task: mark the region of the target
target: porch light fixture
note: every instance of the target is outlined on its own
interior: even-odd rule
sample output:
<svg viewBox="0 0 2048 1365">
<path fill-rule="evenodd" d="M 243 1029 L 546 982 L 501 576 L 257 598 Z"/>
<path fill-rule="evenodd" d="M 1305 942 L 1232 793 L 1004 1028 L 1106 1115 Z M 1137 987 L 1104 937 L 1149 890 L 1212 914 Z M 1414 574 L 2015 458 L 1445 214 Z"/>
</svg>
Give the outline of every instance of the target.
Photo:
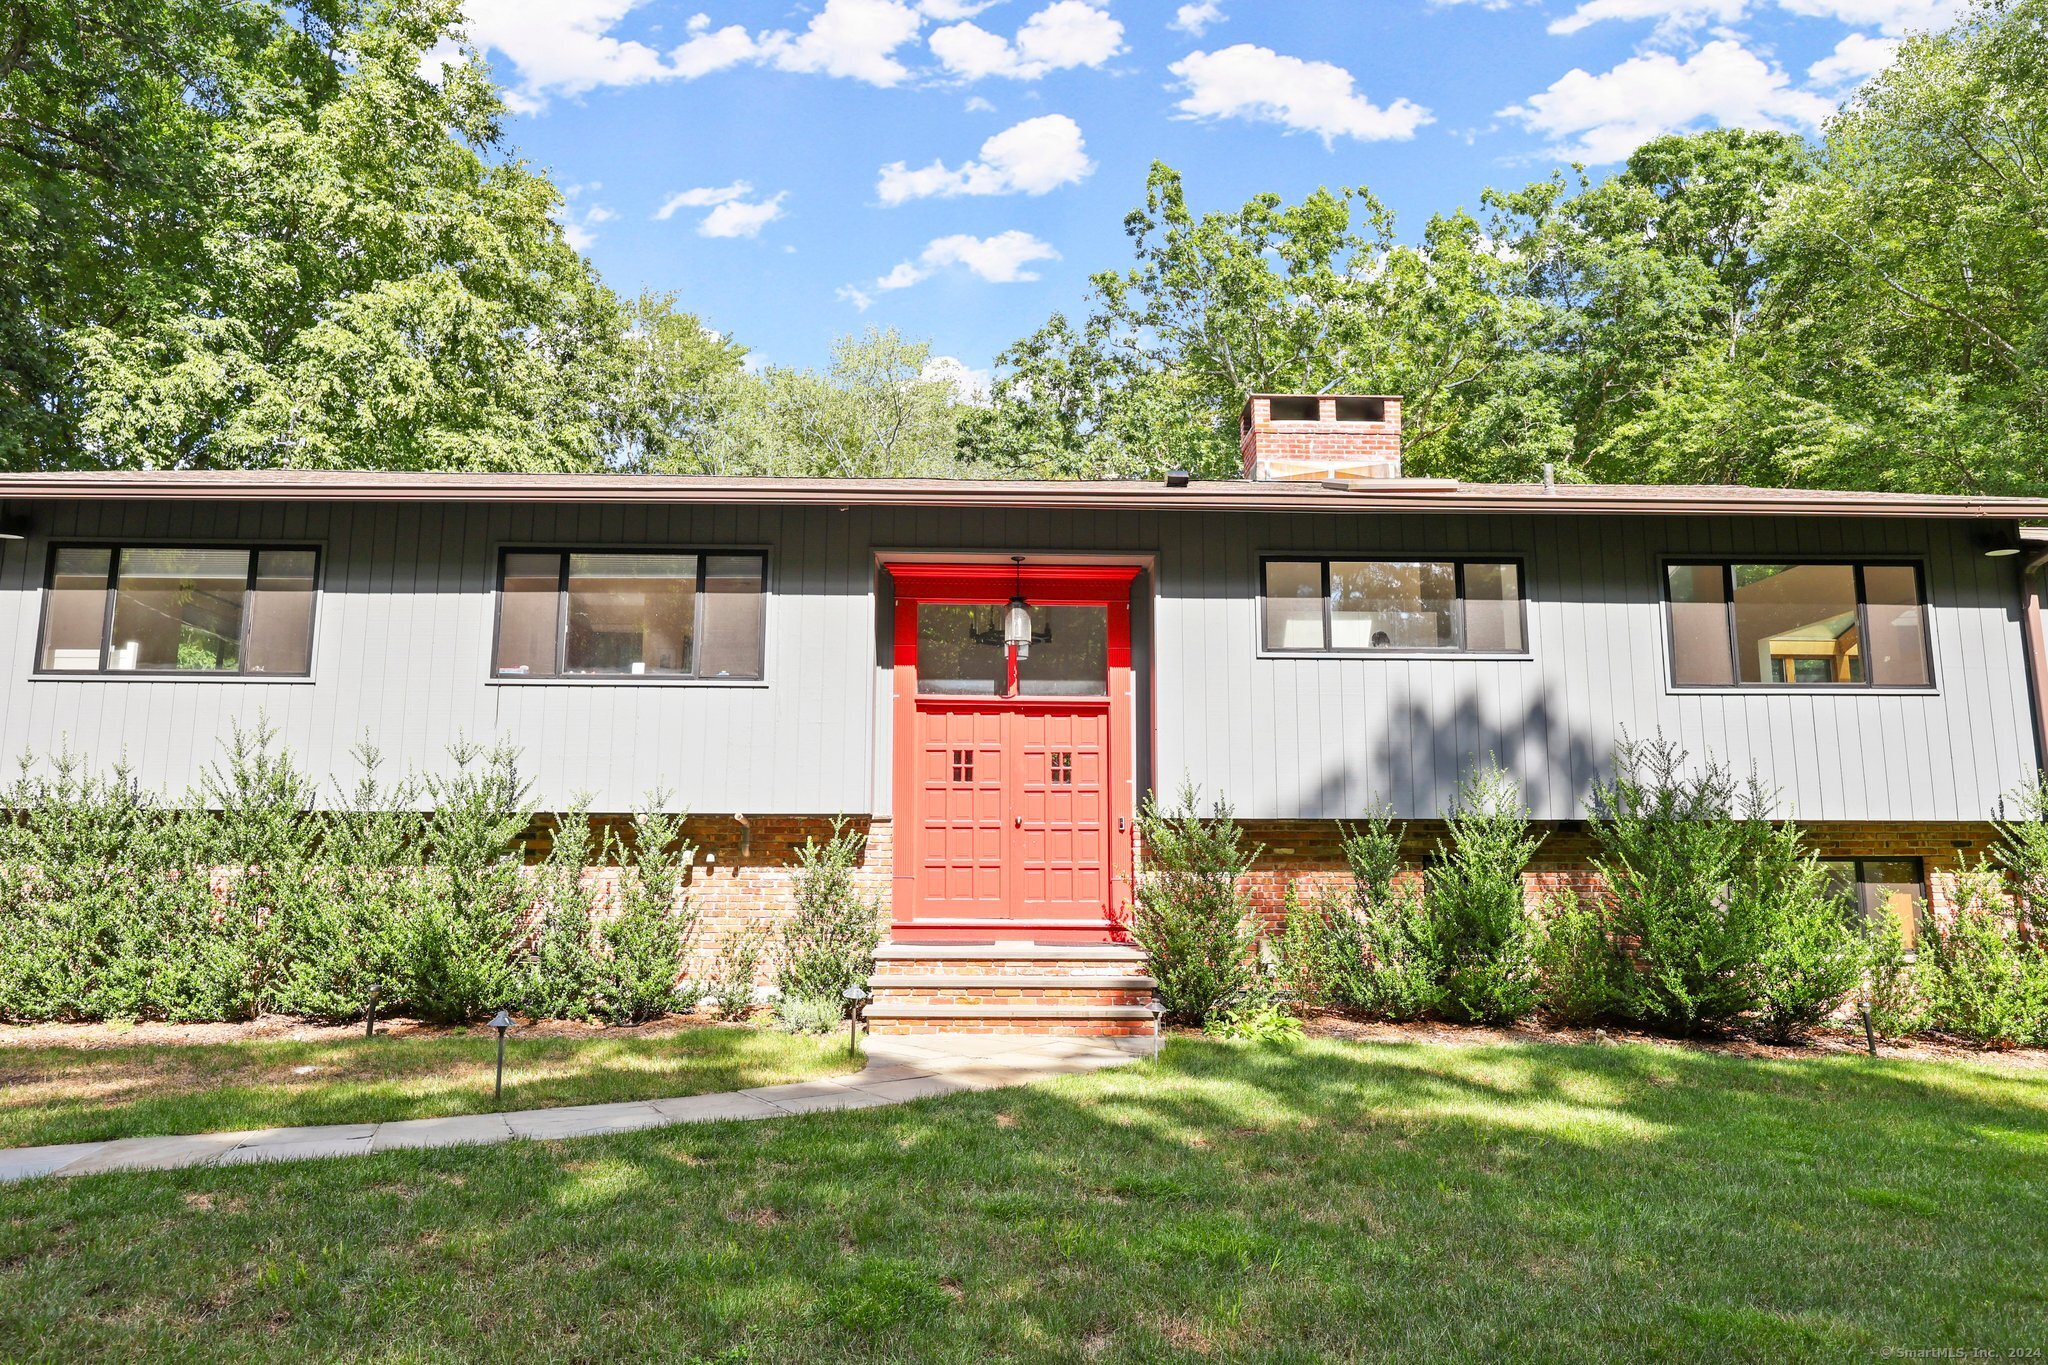
<svg viewBox="0 0 2048 1365">
<path fill-rule="evenodd" d="M 1028 603 L 1023 595 L 1021 583 L 1021 568 L 1025 557 L 1012 555 L 1016 576 L 1015 590 L 1005 613 L 1004 644 L 1015 649 L 1018 660 L 1028 659 L 1033 633 Z"/>
</svg>

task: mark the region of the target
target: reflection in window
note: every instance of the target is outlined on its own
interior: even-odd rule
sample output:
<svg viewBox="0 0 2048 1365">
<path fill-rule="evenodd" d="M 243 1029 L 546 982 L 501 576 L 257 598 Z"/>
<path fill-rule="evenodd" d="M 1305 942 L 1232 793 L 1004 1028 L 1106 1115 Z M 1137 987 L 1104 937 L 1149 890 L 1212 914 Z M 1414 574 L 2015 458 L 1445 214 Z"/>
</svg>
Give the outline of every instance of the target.
<svg viewBox="0 0 2048 1365">
<path fill-rule="evenodd" d="M 161 547 L 59 547 L 53 551 L 45 603 L 41 667 L 46 671 L 178 674 L 266 674 L 300 677 L 309 673 L 317 554 L 311 549 Z"/>
<path fill-rule="evenodd" d="M 1521 653 L 1526 647 L 1519 566 L 1511 562 L 1479 561 L 1271 560 L 1263 564 L 1263 645 L 1270 652 L 1459 651 L 1481 653 Z"/>
<path fill-rule="evenodd" d="M 919 694 L 1002 697 L 1008 685 L 1008 652 L 1003 640 L 1003 607 L 999 604 L 956 604 L 920 603 L 917 609 L 917 673 Z M 1030 606 L 1034 642 L 1018 663 L 1018 696 L 1104 697 L 1108 692 L 1108 646 L 1107 607 L 1100 605 Z"/>
<path fill-rule="evenodd" d="M 1841 894 L 1853 902 L 1867 921 L 1889 915 L 1899 923 L 1904 943 L 1909 950 L 1916 944 L 1919 916 L 1925 895 L 1924 866 L 1919 858 L 1894 858 L 1886 859 L 1824 859 L 1820 862 Z"/>
<path fill-rule="evenodd" d="M 1932 679 L 1925 627 L 1925 607 L 1916 569 L 1909 565 L 1737 563 L 1729 564 L 1672 564 L 1667 567 L 1673 674 L 1677 685 L 1878 686 L 1928 686 Z"/>
<path fill-rule="evenodd" d="M 761 555 L 702 555 L 690 553 L 511 551 L 502 555 L 494 675 L 503 678 L 760 678 L 764 667 L 765 561 Z"/>
</svg>

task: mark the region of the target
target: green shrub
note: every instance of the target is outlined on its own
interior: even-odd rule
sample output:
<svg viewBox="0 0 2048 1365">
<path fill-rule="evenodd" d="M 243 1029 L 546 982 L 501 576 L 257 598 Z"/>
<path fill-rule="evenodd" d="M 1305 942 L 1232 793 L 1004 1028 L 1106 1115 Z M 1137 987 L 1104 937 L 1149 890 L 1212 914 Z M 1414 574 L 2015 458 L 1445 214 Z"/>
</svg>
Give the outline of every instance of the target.
<svg viewBox="0 0 2048 1365">
<path fill-rule="evenodd" d="M 1241 1041 L 1260 1042 L 1289 1042 L 1301 1039 L 1305 1031 L 1301 1021 L 1275 1000 L 1263 998 L 1247 998 L 1208 1020 L 1203 1031 L 1210 1036 Z"/>
<path fill-rule="evenodd" d="M 775 985 L 784 997 L 822 997 L 837 1002 L 846 986 L 865 982 L 872 973 L 874 952 L 881 938 L 879 906 L 859 889 L 856 877 L 865 844 L 865 834 L 848 828 L 844 819 L 834 821 L 832 837 L 821 844 L 809 838 L 798 852 L 792 912 L 782 924 L 774 971 Z"/>
<path fill-rule="evenodd" d="M 755 983 L 760 963 L 767 952 L 771 937 L 769 927 L 757 921 L 729 931 L 721 937 L 712 969 L 702 994 L 715 1017 L 722 1020 L 741 1020 L 750 1013 L 755 999 Z"/>
<path fill-rule="evenodd" d="M 2048 956 L 2006 902 L 2006 882 L 1997 865 L 1980 865 L 1957 873 L 1954 912 L 1945 922 L 1930 918 L 1922 933 L 1917 958 L 1917 976 L 1929 1026 L 1986 1045 L 2013 1046 L 2048 1043 Z"/>
<path fill-rule="evenodd" d="M 1519 1018 L 1534 1008 L 1537 998 L 1536 956 L 1539 928 L 1526 906 L 1522 874 L 1543 838 L 1531 833 L 1519 786 L 1504 770 L 1490 765 L 1470 773 L 1463 782 L 1448 818 L 1450 841 L 1438 845 L 1436 857 L 1425 870 L 1422 912 L 1429 927 L 1428 938 L 1415 946 L 1441 994 L 1435 1008 L 1453 1020 L 1502 1024 Z"/>
<path fill-rule="evenodd" d="M 589 1020 L 598 1017 L 600 973 L 595 906 L 598 890 L 590 884 L 587 870 L 603 861 L 604 841 L 594 832 L 585 802 L 580 800 L 553 816 L 549 853 L 528 875 L 523 900 L 532 907 L 528 946 L 521 969 L 520 1007 L 531 1017 Z"/>
<path fill-rule="evenodd" d="M 603 946 L 598 992 L 605 1014 L 616 1022 L 641 1023 L 674 1011 L 696 920 L 687 892 L 687 880 L 696 849 L 683 838 L 684 816 L 660 811 L 666 799 L 657 797 L 633 819 L 631 842 L 616 841 L 613 846 L 620 869 L 614 913 L 600 926 Z"/>
<path fill-rule="evenodd" d="M 2048 774 L 2037 774 L 2034 781 L 2008 794 L 2002 804 L 2008 817 L 1995 822 L 2001 838 L 1991 854 L 2006 879 L 2016 925 L 2021 937 L 2037 947 L 2048 941 Z"/>
<path fill-rule="evenodd" d="M 1924 1011 L 1914 981 L 1914 964 L 1907 952 L 1903 930 L 1897 918 L 1888 914 L 1874 918 L 1866 928 L 1863 977 L 1855 998 L 1859 1012 L 1867 1016 L 1874 1034 L 1891 1040 L 1918 1032 L 1924 1025 Z M 1921 937 L 1931 932 L 1922 906 L 1920 910 Z"/>
<path fill-rule="evenodd" d="M 1537 969 L 1540 998 L 1544 1011 L 1562 1023 L 1589 1024 L 1611 1015 L 1620 995 L 1615 979 L 1618 957 L 1609 935 L 1608 915 L 1599 900 L 1582 897 L 1569 888 L 1559 888 L 1546 898 L 1537 953 Z"/>
<path fill-rule="evenodd" d="M 428 857 L 424 879 L 425 895 L 408 959 L 407 999 L 418 1014 L 432 1020 L 462 1023 L 515 1002 L 522 984 L 515 957 L 525 893 L 519 862 L 506 853 L 531 821 L 527 784 L 518 772 L 516 751 L 503 745 L 488 749 L 460 740 L 449 749 L 454 771 L 423 781 L 431 806 L 424 828 Z"/>
<path fill-rule="evenodd" d="M 1833 886 L 1816 859 L 1802 849 L 1799 831 L 1788 821 L 1760 838 L 1754 871 L 1762 937 L 1756 958 L 1754 1027 L 1761 1038 L 1774 1044 L 1797 1041 L 1841 1006 L 1862 979 L 1868 955 L 1865 930 L 1855 906 Z"/>
<path fill-rule="evenodd" d="M 776 1026 L 783 1031 L 794 1034 L 815 1034 L 829 1032 L 845 1020 L 845 1001 L 836 995 L 783 995 L 775 1001 L 774 1012 Z"/>
<path fill-rule="evenodd" d="M 1302 1008 L 1343 1008 L 1355 1006 L 1372 967 L 1363 925 L 1352 910 L 1349 897 L 1320 890 L 1304 901 L 1297 887 L 1290 883 L 1284 890 L 1279 925 L 1267 940 L 1275 985 L 1291 1002 Z"/>
<path fill-rule="evenodd" d="M 268 1009 L 318 1018 L 350 1018 L 363 1014 L 372 985 L 380 989 L 380 1010 L 391 1014 L 410 1007 L 404 995 L 424 891 L 420 817 L 414 810 L 418 788 L 409 776 L 388 784 L 381 778 L 382 756 L 365 738 L 352 751 L 359 770 L 355 783 L 343 791 L 337 808 L 319 817 L 310 828 L 315 848 L 309 891 L 278 927 L 278 963 L 272 976 Z"/>
<path fill-rule="evenodd" d="M 1155 795 L 1148 796 L 1138 816 L 1146 863 L 1136 891 L 1129 932 L 1146 955 L 1168 1020 L 1200 1025 L 1238 1000 L 1256 982 L 1255 934 L 1249 898 L 1240 882 L 1256 861 L 1227 802 L 1218 797 L 1206 816 L 1201 813 L 1199 794 L 1192 784 L 1184 784 L 1171 810 L 1161 808 Z"/>
</svg>

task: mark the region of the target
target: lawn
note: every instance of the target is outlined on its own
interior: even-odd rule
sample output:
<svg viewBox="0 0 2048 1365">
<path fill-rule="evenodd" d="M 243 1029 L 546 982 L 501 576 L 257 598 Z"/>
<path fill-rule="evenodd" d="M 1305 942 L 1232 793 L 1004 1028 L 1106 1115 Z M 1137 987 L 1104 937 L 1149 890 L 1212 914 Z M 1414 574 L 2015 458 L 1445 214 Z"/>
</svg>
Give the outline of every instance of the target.
<svg viewBox="0 0 2048 1365">
<path fill-rule="evenodd" d="M 495 1038 L 490 1030 L 345 1037 L 319 1042 L 268 1040 L 205 1044 L 120 1044 L 98 1047 L 0 1045 L 0 1148 L 218 1130 L 376 1121 L 686 1095 L 801 1080 L 851 1071 L 843 1037 L 823 1041 L 740 1027 L 652 1027 L 538 1035 L 515 1030 L 509 1039 L 503 1104 L 493 1101 Z"/>
<path fill-rule="evenodd" d="M 1749 1060 L 1662 1047 L 1312 1042 L 1289 1048 L 1178 1040 L 1162 1061 L 1043 1084 L 840 1114 L 672 1128 L 597 1139 L 246 1168 L 35 1181 L 0 1193 L 0 1354 L 45 1357 L 716 1360 L 1322 1358 L 1630 1360 L 1646 1357 L 1829 1360 L 1935 1348 L 2037 1352 L 2048 1343 L 2048 1076 L 1999 1065 L 1832 1057 Z"/>
</svg>

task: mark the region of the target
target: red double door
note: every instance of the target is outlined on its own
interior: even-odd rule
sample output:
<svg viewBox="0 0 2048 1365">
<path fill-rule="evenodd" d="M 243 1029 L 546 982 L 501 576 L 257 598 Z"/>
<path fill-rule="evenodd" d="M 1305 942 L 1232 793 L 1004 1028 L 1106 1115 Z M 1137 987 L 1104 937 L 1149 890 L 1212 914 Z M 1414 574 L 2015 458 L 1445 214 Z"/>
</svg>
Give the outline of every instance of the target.
<svg viewBox="0 0 2048 1365">
<path fill-rule="evenodd" d="M 1129 892 L 1132 841 L 1131 688 L 1128 597 L 1135 568 L 892 565 L 897 594 L 895 685 L 896 880 L 893 933 L 899 941 L 1108 941 L 1119 938 Z M 1015 660 L 999 638 L 1004 604 L 1021 592 L 1037 627 L 1026 658 Z"/>
</svg>

